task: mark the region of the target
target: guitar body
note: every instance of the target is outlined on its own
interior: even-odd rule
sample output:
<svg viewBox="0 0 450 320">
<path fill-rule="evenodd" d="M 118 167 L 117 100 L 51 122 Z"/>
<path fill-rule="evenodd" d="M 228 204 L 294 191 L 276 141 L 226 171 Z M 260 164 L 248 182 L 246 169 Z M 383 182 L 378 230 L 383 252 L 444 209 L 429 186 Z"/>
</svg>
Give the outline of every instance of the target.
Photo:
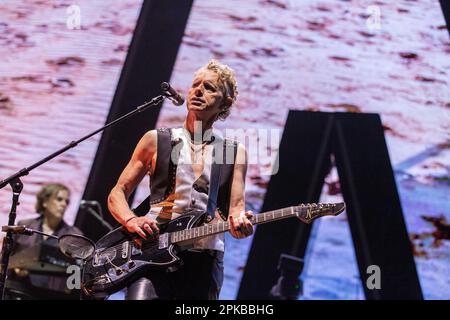
<svg viewBox="0 0 450 320">
<path fill-rule="evenodd" d="M 141 277 L 156 269 L 171 271 L 175 270 L 182 262 L 176 254 L 182 250 L 179 245 L 170 243 L 170 237 L 167 236 L 172 232 L 189 229 L 203 224 L 206 215 L 204 211 L 196 210 L 189 210 L 177 218 L 167 223 L 159 225 L 160 233 L 155 237 L 150 237 L 145 240 L 134 234 L 129 233 L 124 227 L 120 227 L 110 232 L 101 238 L 96 244 L 96 249 L 91 258 L 85 261 L 83 268 L 82 282 L 83 284 L 82 288 L 85 295 L 95 298 L 104 298 L 110 294 L 129 285 L 132 281 Z"/>
<path fill-rule="evenodd" d="M 207 214 L 200 210 L 189 209 L 177 218 L 167 223 L 159 225 L 159 235 L 144 240 L 135 234 L 131 234 L 123 227 L 113 230 L 102 238 L 96 243 L 95 250 L 91 257 L 83 263 L 82 288 L 85 296 L 95 298 L 104 298 L 110 294 L 125 287 L 138 278 L 148 274 L 157 269 L 169 271 L 174 271 L 182 262 L 177 255 L 180 251 L 189 248 L 195 240 L 211 235 L 230 231 L 230 225 L 228 221 L 222 221 L 204 224 Z M 315 219 L 327 215 L 337 215 L 345 210 L 345 203 L 327 204 L 317 204 L 303 204 L 261 213 L 252 217 L 250 222 L 254 225 L 294 217 L 298 218 L 305 223 L 310 223 Z"/>
</svg>

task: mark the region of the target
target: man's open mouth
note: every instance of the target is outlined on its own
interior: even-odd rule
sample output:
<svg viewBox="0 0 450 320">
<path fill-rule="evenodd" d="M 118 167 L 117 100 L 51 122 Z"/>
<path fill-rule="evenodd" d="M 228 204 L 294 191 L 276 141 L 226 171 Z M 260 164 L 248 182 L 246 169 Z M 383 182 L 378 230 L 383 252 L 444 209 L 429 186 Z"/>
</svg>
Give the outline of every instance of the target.
<svg viewBox="0 0 450 320">
<path fill-rule="evenodd" d="M 191 98 L 191 103 L 197 105 L 203 104 L 204 102 L 203 100 L 199 99 L 197 99 L 193 98 L 192 100 Z"/>
</svg>

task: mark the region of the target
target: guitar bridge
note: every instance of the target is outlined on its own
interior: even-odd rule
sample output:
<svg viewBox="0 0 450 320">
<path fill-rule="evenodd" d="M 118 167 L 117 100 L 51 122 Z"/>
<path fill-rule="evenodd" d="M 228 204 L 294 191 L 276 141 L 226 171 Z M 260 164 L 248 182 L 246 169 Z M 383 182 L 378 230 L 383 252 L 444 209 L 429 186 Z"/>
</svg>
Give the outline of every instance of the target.
<svg viewBox="0 0 450 320">
<path fill-rule="evenodd" d="M 98 251 L 94 253 L 93 261 L 92 262 L 94 267 L 102 266 L 110 262 L 116 258 L 117 253 L 116 249 L 112 248 L 108 249 L 104 249 L 103 251 Z"/>
</svg>

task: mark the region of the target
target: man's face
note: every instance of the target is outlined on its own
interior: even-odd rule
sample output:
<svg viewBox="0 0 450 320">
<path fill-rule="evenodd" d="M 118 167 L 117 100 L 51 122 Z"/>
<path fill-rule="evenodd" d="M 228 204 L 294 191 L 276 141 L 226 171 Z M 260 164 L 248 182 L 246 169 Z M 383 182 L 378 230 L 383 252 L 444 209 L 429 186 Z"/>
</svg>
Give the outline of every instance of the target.
<svg viewBox="0 0 450 320">
<path fill-rule="evenodd" d="M 222 110 L 224 103 L 224 97 L 221 84 L 219 80 L 219 76 L 214 71 L 202 69 L 196 74 L 188 94 L 188 101 L 187 106 L 189 112 L 193 112 L 198 116 L 205 119 L 217 115 Z"/>
<path fill-rule="evenodd" d="M 58 219 L 62 220 L 66 209 L 69 204 L 69 194 L 67 190 L 60 190 L 51 196 L 43 205 L 45 209 L 44 216 L 51 218 Z"/>
</svg>

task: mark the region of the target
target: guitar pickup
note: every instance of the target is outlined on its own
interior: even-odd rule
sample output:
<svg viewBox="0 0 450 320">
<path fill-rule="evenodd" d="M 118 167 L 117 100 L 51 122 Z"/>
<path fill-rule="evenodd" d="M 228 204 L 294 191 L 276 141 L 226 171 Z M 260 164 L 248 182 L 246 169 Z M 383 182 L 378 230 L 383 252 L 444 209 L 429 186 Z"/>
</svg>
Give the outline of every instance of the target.
<svg viewBox="0 0 450 320">
<path fill-rule="evenodd" d="M 122 244 L 122 253 L 121 255 L 122 259 L 127 259 L 129 254 L 129 243 L 130 242 L 126 241 Z"/>
<path fill-rule="evenodd" d="M 168 247 L 169 245 L 169 233 L 162 233 L 164 234 L 160 234 L 158 238 L 158 248 L 160 249 L 164 249 Z"/>
</svg>

